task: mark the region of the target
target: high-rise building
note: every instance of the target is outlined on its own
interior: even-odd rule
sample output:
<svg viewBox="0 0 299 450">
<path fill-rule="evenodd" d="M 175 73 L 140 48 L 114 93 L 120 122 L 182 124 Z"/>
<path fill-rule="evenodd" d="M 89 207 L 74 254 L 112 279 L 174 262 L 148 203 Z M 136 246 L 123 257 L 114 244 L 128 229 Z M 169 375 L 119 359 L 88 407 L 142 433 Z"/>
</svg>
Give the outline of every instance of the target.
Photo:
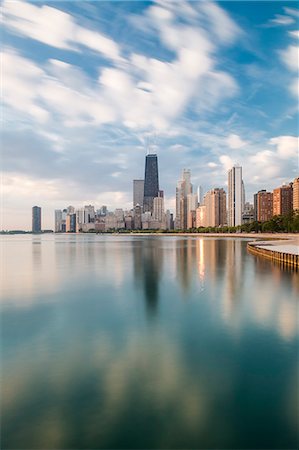
<svg viewBox="0 0 299 450">
<path fill-rule="evenodd" d="M 41 207 L 35 206 L 32 209 L 32 233 L 41 233 Z"/>
<path fill-rule="evenodd" d="M 62 210 L 55 210 L 55 232 L 61 232 L 62 230 Z"/>
<path fill-rule="evenodd" d="M 198 205 L 198 197 L 197 193 L 191 193 L 187 195 L 187 230 L 196 226 L 196 209 Z"/>
<path fill-rule="evenodd" d="M 62 232 L 66 232 L 66 223 L 67 209 L 63 209 L 62 211 L 62 215 L 61 230 Z"/>
<path fill-rule="evenodd" d="M 165 215 L 166 223 L 166 229 L 169 230 L 173 230 L 174 228 L 173 218 L 173 214 L 169 211 L 171 210 L 167 210 Z"/>
<path fill-rule="evenodd" d="M 176 218 L 175 223 L 176 223 L 175 227 L 179 229 L 187 229 L 188 224 L 187 221 L 188 213 L 188 209 L 187 198 L 189 194 L 192 194 L 193 188 L 191 181 L 191 170 L 184 169 L 182 173 L 182 179 L 178 182 L 176 190 Z"/>
<path fill-rule="evenodd" d="M 255 220 L 262 222 L 270 220 L 273 216 L 273 193 L 269 192 L 265 190 L 261 190 L 254 196 L 255 210 Z"/>
<path fill-rule="evenodd" d="M 145 166 L 144 189 L 143 208 L 144 212 L 153 212 L 153 198 L 158 197 L 159 189 L 158 163 L 158 159 L 156 154 L 146 154 Z"/>
<path fill-rule="evenodd" d="M 95 221 L 95 213 L 94 206 L 90 205 L 85 205 L 84 208 L 84 222 L 85 224 L 92 223 Z"/>
<path fill-rule="evenodd" d="M 228 226 L 238 226 L 242 224 L 242 215 L 245 201 L 244 196 L 245 189 L 244 188 L 244 184 L 242 178 L 242 167 L 236 165 L 231 168 L 228 172 Z"/>
<path fill-rule="evenodd" d="M 142 209 L 140 205 L 136 205 L 133 210 L 134 212 L 134 229 L 138 230 L 142 228 L 141 215 L 142 217 Z"/>
<path fill-rule="evenodd" d="M 197 189 L 198 205 L 202 205 L 203 203 L 203 190 L 202 186 L 198 186 Z"/>
<path fill-rule="evenodd" d="M 164 198 L 162 197 L 155 197 L 153 201 L 153 219 L 157 221 L 162 223 L 163 222 L 165 218 L 164 213 Z"/>
<path fill-rule="evenodd" d="M 207 192 L 204 198 L 204 204 L 206 208 L 205 211 L 205 220 L 206 226 L 216 227 L 226 225 L 226 192 L 221 188 L 216 188 Z"/>
<path fill-rule="evenodd" d="M 66 217 L 66 232 L 75 232 L 77 231 L 76 222 L 76 214 L 74 213 L 68 213 Z"/>
<path fill-rule="evenodd" d="M 141 207 L 143 206 L 144 190 L 144 180 L 138 179 L 137 180 L 133 180 L 133 209 L 137 204 L 140 205 Z"/>
<path fill-rule="evenodd" d="M 293 186 L 293 209 L 294 211 L 297 210 L 299 211 L 299 177 L 298 177 L 294 179 Z"/>
<path fill-rule="evenodd" d="M 284 215 L 288 213 L 293 210 L 293 190 L 292 183 L 289 183 L 289 185 L 284 185 L 280 187 L 273 190 L 273 215 Z"/>
<path fill-rule="evenodd" d="M 206 227 L 207 226 L 206 215 L 206 206 L 204 205 L 200 205 L 196 210 L 196 228 L 202 227 Z"/>
</svg>

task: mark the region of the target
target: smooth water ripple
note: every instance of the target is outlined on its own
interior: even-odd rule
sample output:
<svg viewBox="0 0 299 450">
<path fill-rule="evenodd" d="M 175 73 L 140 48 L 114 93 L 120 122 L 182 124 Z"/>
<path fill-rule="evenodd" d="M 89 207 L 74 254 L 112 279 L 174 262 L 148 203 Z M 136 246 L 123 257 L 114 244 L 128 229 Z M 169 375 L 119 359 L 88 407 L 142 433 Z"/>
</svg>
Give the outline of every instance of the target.
<svg viewBox="0 0 299 450">
<path fill-rule="evenodd" d="M 1 314 L 2 344 L 2 422 L 1 449 L 231 449 L 298 449 L 298 318 L 299 274 L 293 270 L 285 269 L 246 252 L 246 240 L 172 236 L 29 235 L 0 237 L 3 257 Z"/>
</svg>

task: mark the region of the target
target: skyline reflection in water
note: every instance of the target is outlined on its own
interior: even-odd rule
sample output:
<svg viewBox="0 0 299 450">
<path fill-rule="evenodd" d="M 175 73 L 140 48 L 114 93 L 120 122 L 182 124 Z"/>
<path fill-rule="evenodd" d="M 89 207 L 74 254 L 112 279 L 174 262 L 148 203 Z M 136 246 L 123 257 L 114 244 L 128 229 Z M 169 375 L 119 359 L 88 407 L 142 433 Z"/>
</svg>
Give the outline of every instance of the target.
<svg viewBox="0 0 299 450">
<path fill-rule="evenodd" d="M 1 300 L 2 312 L 2 448 L 26 449 L 123 448 L 297 448 L 298 344 L 298 273 L 283 269 L 270 262 L 246 253 L 246 240 L 182 237 L 136 236 L 46 235 L 42 236 L 10 236 L 1 238 L 5 261 Z"/>
</svg>

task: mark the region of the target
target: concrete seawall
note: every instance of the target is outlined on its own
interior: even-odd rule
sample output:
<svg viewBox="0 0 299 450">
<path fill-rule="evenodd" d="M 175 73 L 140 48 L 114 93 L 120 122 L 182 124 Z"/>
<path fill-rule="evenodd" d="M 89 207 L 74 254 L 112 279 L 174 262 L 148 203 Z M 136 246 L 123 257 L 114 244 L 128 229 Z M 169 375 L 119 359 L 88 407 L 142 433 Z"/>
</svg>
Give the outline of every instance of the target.
<svg viewBox="0 0 299 450">
<path fill-rule="evenodd" d="M 280 242 L 276 241 L 257 241 L 253 242 L 248 242 L 247 247 L 248 251 L 253 254 L 262 256 L 272 260 L 278 262 L 282 265 L 285 265 L 293 267 L 297 269 L 299 268 L 299 246 L 297 242 L 289 241 Z"/>
</svg>

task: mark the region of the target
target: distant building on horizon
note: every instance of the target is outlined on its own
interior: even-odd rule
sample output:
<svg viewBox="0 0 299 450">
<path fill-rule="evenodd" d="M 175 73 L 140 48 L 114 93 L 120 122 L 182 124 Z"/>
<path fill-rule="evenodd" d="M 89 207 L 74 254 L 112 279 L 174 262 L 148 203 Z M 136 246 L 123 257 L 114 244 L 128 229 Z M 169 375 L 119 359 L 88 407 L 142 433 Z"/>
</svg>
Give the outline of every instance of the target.
<svg viewBox="0 0 299 450">
<path fill-rule="evenodd" d="M 41 207 L 35 206 L 33 207 L 32 208 L 32 233 L 41 233 Z"/>
<path fill-rule="evenodd" d="M 228 172 L 228 226 L 234 227 L 237 226 L 242 225 L 242 217 L 244 208 L 245 198 L 245 193 L 244 184 L 242 178 L 242 167 L 235 164 Z"/>
<path fill-rule="evenodd" d="M 134 180 L 133 181 L 133 207 L 134 209 L 136 205 L 143 207 L 144 191 L 144 180 L 142 179 L 136 179 Z"/>
<path fill-rule="evenodd" d="M 153 201 L 155 197 L 159 197 L 159 184 L 158 165 L 158 161 L 157 154 L 146 154 L 145 165 L 144 190 L 143 205 L 143 211 L 153 213 Z"/>
<path fill-rule="evenodd" d="M 55 233 L 60 232 L 62 232 L 62 210 L 58 209 L 56 210 L 55 211 L 55 225 L 54 227 Z"/>
</svg>

